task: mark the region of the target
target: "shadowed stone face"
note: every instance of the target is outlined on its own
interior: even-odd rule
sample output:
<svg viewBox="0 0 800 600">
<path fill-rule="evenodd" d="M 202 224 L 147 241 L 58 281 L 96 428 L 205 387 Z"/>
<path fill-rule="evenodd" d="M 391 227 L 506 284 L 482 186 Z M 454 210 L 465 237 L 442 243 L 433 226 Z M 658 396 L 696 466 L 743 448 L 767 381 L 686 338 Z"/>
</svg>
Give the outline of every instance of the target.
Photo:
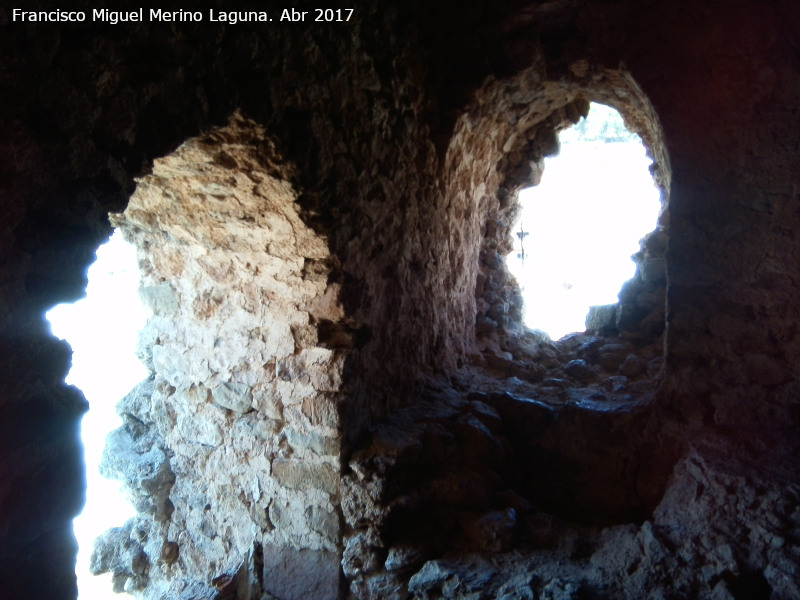
<svg viewBox="0 0 800 600">
<path fill-rule="evenodd" d="M 0 562 L 6 595 L 74 599 L 74 547 L 68 522 L 81 506 L 82 477 L 77 423 L 86 403 L 63 383 L 70 351 L 51 337 L 41 316 L 52 304 L 80 297 L 92 252 L 109 232 L 108 212 L 139 248 L 145 299 L 155 312 L 143 336 L 151 377 L 120 404 L 126 425 L 112 439 L 108 467 L 131 488 L 141 515 L 100 540 L 95 566 L 143 598 L 228 596 L 297 598 L 518 597 L 799 597 L 792 540 L 798 538 L 797 377 L 800 352 L 795 168 L 800 130 L 790 127 L 800 100 L 796 54 L 797 11 L 781 0 L 746 0 L 720 8 L 697 2 L 551 2 L 535 4 L 413 3 L 391 7 L 365 0 L 347 23 L 95 24 L 15 23 L 0 15 L 3 82 L 0 98 L 0 380 L 3 430 L 0 487 Z M 617 106 L 654 155 L 656 181 L 670 196 L 663 231 L 645 241 L 639 272 L 615 314 L 597 313 L 592 333 L 554 344 L 523 330 L 517 292 L 504 267 L 520 187 L 537 181 L 557 130 L 578 119 L 589 99 Z"/>
</svg>

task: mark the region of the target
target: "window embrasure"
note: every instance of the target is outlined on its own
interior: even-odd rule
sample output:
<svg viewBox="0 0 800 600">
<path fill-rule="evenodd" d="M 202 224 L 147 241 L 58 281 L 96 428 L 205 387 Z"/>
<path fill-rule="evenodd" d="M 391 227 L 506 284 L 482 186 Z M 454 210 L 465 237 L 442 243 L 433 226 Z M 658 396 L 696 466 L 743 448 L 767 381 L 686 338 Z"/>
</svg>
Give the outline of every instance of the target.
<svg viewBox="0 0 800 600">
<path fill-rule="evenodd" d="M 525 303 L 524 323 L 530 328 L 544 331 L 553 339 L 558 339 L 569 333 L 584 331 L 590 306 L 616 304 L 621 285 L 635 276 L 637 264 L 631 257 L 639 251 L 639 240 L 656 228 L 661 208 L 660 193 L 649 170 L 652 163 L 640 138 L 625 127 L 621 115 L 611 107 L 592 102 L 588 117 L 560 134 L 560 154 L 546 160 L 541 182 L 520 192 L 521 216 L 514 230 L 515 249 L 507 256 L 507 264 L 522 290 Z"/>
</svg>

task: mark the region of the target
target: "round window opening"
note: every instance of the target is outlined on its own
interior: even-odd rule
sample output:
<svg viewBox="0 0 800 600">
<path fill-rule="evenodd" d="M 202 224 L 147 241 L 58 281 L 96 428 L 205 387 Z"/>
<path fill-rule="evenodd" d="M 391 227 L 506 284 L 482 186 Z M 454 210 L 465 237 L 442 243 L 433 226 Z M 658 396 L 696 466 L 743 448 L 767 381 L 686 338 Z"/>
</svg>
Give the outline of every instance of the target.
<svg viewBox="0 0 800 600">
<path fill-rule="evenodd" d="M 514 250 L 507 256 L 507 265 L 519 284 L 525 302 L 524 323 L 528 328 L 545 332 L 553 341 L 573 332 L 583 332 L 593 322 L 595 326 L 612 312 L 619 318 L 619 311 L 605 311 L 601 307 L 616 304 L 623 284 L 635 277 L 637 266 L 634 256 L 640 249 L 640 240 L 655 230 L 662 205 L 660 192 L 650 172 L 652 160 L 638 135 L 627 130 L 619 113 L 613 108 L 592 102 L 588 116 L 576 125 L 560 133 L 560 154 L 547 159 L 540 184 L 520 191 L 521 216 L 514 229 Z"/>
</svg>

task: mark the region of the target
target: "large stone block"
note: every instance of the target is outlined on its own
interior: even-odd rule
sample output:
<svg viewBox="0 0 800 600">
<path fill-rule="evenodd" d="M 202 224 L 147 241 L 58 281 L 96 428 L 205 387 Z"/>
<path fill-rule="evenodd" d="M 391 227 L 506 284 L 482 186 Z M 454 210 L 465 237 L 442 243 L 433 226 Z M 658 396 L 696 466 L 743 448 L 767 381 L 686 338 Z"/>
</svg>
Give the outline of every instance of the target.
<svg viewBox="0 0 800 600">
<path fill-rule="evenodd" d="M 307 417 L 312 425 L 319 425 L 330 428 L 335 428 L 338 424 L 339 419 L 335 402 L 329 395 L 324 395 L 320 394 L 303 400 L 302 409 L 303 414 Z"/>
<path fill-rule="evenodd" d="M 282 600 L 335 600 L 339 599 L 340 575 L 340 558 L 337 553 L 317 550 L 299 550 L 292 548 L 269 545 L 264 547 L 263 584 L 265 591 Z"/>
<path fill-rule="evenodd" d="M 291 489 L 301 490 L 318 489 L 333 495 L 339 494 L 339 476 L 329 464 L 317 464 L 277 458 L 273 462 L 273 475 L 281 485 Z"/>
<path fill-rule="evenodd" d="M 252 395 L 250 387 L 243 383 L 227 382 L 212 390 L 212 394 L 215 402 L 223 407 L 236 412 L 244 413 L 250 410 L 252 402 Z"/>
<path fill-rule="evenodd" d="M 167 316 L 177 314 L 179 307 L 179 300 L 176 292 L 172 285 L 167 282 L 163 282 L 157 285 L 140 287 L 139 295 L 143 303 L 152 310 L 154 314 Z"/>
<path fill-rule="evenodd" d="M 285 429 L 287 440 L 292 447 L 297 450 L 308 450 L 319 455 L 332 455 L 336 454 L 339 448 L 339 440 L 334 437 L 329 437 L 312 432 L 308 433 L 304 433 L 291 429 Z"/>
<path fill-rule="evenodd" d="M 599 334 L 608 334 L 616 331 L 617 308 L 616 304 L 607 305 L 590 306 L 585 323 L 587 332 Z"/>
</svg>

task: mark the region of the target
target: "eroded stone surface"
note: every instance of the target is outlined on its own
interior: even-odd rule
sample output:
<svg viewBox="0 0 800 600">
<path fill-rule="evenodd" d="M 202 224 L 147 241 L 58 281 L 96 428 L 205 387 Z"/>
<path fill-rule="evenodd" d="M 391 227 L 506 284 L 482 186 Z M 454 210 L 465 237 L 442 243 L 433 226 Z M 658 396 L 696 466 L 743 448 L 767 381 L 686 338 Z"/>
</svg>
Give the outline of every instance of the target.
<svg viewBox="0 0 800 600">
<path fill-rule="evenodd" d="M 111 435 L 104 462 L 107 473 L 122 479 L 134 490 L 138 512 L 155 520 L 136 519 L 147 540 L 132 559 L 110 539 L 97 545 L 96 570 L 109 570 L 146 598 L 178 597 L 236 573 L 255 547 L 266 548 L 263 584 L 266 590 L 298 598 L 301 590 L 324 598 L 338 590 L 339 537 L 338 421 L 333 394 L 339 390 L 342 362 L 336 351 L 316 346 L 315 335 L 299 341 L 293 331 L 336 316 L 335 288 L 330 291 L 324 269 L 305 270 L 309 260 L 321 265 L 329 254 L 325 242 L 300 221 L 292 187 L 269 174 L 256 156 L 260 145 L 269 143 L 256 125 L 238 118 L 225 130 L 188 143 L 168 158 L 157 162 L 151 175 L 140 182 L 125 214 L 115 217 L 126 236 L 142 250 L 143 294 L 153 311 L 144 339 L 152 340 L 152 376 L 119 405 L 126 426 Z M 312 422 L 300 408 L 304 401 L 334 407 L 323 421 Z M 316 570 L 323 555 L 326 568 L 300 582 L 295 571 Z M 273 553 L 283 553 L 286 559 L 272 565 Z"/>
<path fill-rule="evenodd" d="M 80 510 L 82 482 L 77 423 L 86 406 L 77 391 L 64 386 L 70 350 L 52 338 L 41 315 L 50 305 L 80 297 L 94 248 L 109 234 L 106 213 L 122 211 L 143 175 L 129 214 L 129 233 L 141 246 L 145 272 L 142 295 L 157 315 L 142 336 L 141 356 L 153 373 L 152 388 L 130 395 L 119 409 L 126 420 L 107 465 L 139 494 L 141 517 L 100 542 L 97 566 L 143 597 L 199 599 L 213 594 L 332 593 L 361 598 L 406 598 L 411 578 L 416 596 L 529 597 L 797 597 L 797 365 L 800 360 L 796 173 L 798 138 L 797 12 L 787 1 L 677 2 L 416 3 L 394 4 L 358 2 L 352 22 L 321 26 L 299 23 L 256 30 L 248 26 L 20 24 L 1 14 L 0 309 L 3 436 L 0 538 L 4 592 L 11 597 L 75 598 L 71 519 Z M 556 151 L 555 130 L 579 119 L 589 99 L 613 104 L 644 138 L 656 161 L 654 176 L 670 198 L 658 232 L 644 241 L 636 279 L 624 289 L 619 307 L 598 312 L 588 334 L 555 343 L 521 330 L 519 295 L 501 265 L 515 211 L 515 190 L 541 178 L 541 158 Z M 335 585 L 287 580 L 305 556 L 333 579 L 335 556 L 345 559 Z M 512 552 L 481 548 L 511 528 Z M 243 393 L 213 397 L 227 383 Z M 589 370 L 564 369 L 572 361 L 584 361 Z"/>
</svg>

